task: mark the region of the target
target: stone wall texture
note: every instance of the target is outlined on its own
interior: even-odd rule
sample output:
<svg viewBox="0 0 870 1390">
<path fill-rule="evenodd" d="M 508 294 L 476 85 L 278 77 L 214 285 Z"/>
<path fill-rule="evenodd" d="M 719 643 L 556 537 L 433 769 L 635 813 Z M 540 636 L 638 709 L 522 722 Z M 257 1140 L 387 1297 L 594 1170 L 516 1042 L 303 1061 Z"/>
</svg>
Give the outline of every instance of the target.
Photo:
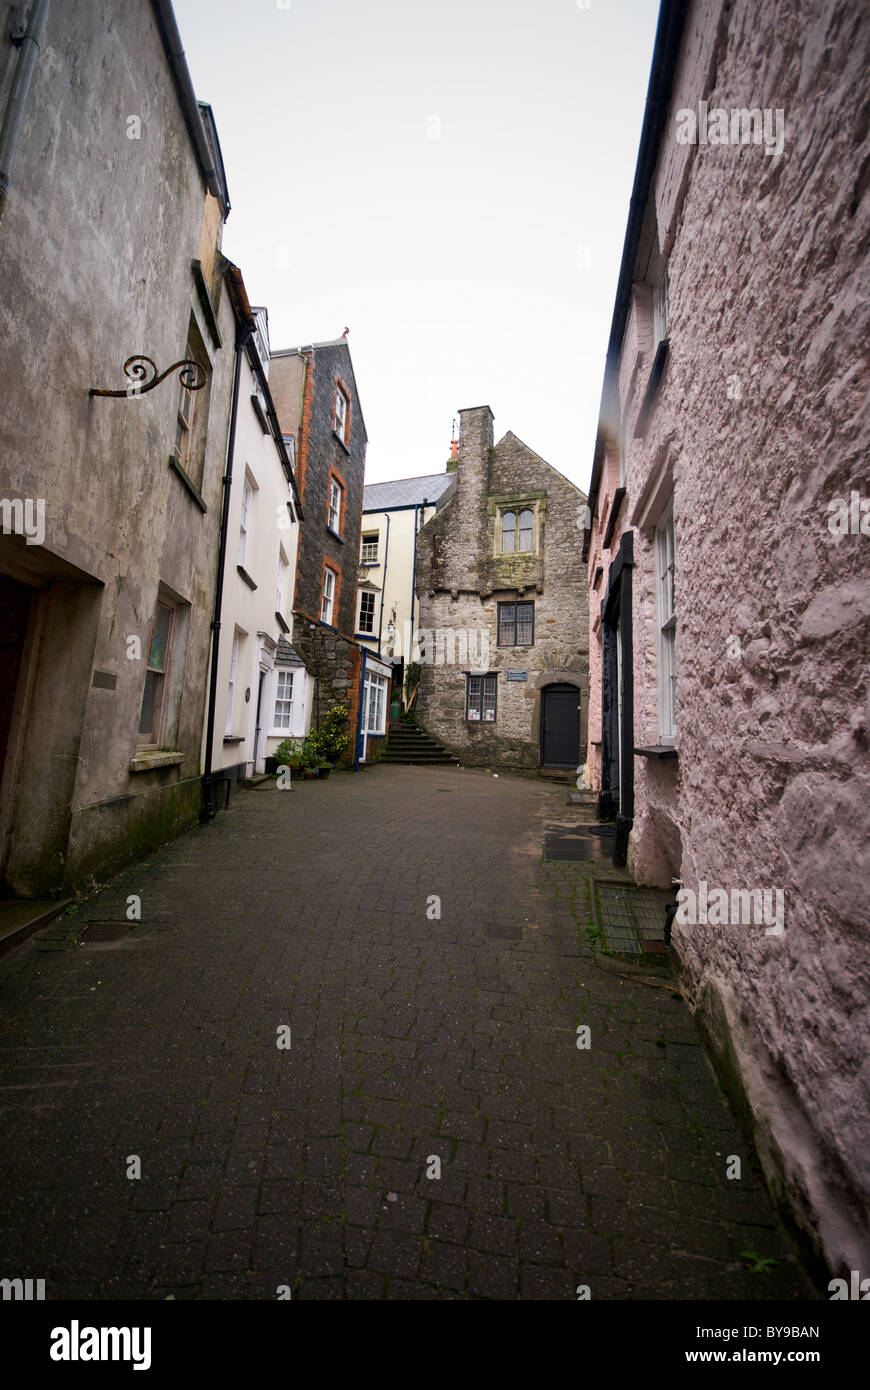
<svg viewBox="0 0 870 1390">
<path fill-rule="evenodd" d="M 676 537 L 677 763 L 635 759 L 636 808 L 628 861 L 640 881 L 667 885 L 675 873 L 686 887 L 779 888 L 785 893 L 785 932 L 768 936 L 761 926 L 674 926 L 687 994 L 715 1049 L 721 1072 L 749 1119 L 772 1186 L 819 1254 L 836 1270 L 870 1270 L 870 1060 L 870 918 L 867 889 L 870 864 L 870 534 L 831 528 L 834 499 L 868 498 L 870 291 L 870 95 L 870 9 L 840 0 L 785 0 L 775 6 L 702 0 L 690 7 L 651 195 L 662 249 L 669 258 L 670 346 L 664 376 L 645 434 L 634 437 L 652 349 L 644 292 L 635 295 L 619 369 L 619 437 L 604 466 L 588 574 L 605 570 L 593 603 L 593 683 L 600 681 L 600 649 L 594 625 L 610 562 L 627 526 L 635 533 L 634 610 L 635 746 L 657 742 L 657 621 L 652 526 L 669 491 L 673 494 Z M 713 108 L 761 107 L 784 112 L 785 146 L 778 156 L 755 144 L 678 144 L 675 113 L 701 101 Z M 622 445 L 627 493 L 609 551 L 600 548 Z M 596 760 L 597 706 L 590 724 L 590 762 Z"/>
<path fill-rule="evenodd" d="M 292 633 L 292 644 L 315 681 L 312 728 L 334 703 L 349 707 L 349 744 L 340 764 L 345 767 L 354 761 L 359 706 L 362 647 L 354 640 L 365 460 L 367 437 L 347 342 L 339 341 L 304 348 L 306 371 L 302 377 L 299 353 L 274 353 L 270 367 L 270 385 L 284 432 L 297 432 L 297 478 L 303 509 L 298 545 Z M 338 574 L 331 625 L 320 622 L 324 567 L 326 562 Z M 345 442 L 333 430 L 336 383 L 340 383 L 350 402 Z M 330 480 L 333 476 L 343 488 L 343 501 L 338 535 L 327 526 Z M 301 428 L 299 409 L 301 390 Z"/>
<path fill-rule="evenodd" d="M 305 351 L 308 365 L 302 411 L 302 427 L 297 440 L 297 477 L 303 511 L 298 550 L 294 607 L 302 612 L 319 617 L 324 558 L 339 573 L 338 598 L 332 625 L 349 636 L 354 632 L 366 444 L 366 434 L 347 344 L 321 344 Z M 284 402 L 291 394 L 285 387 L 284 376 L 296 372 L 298 363 L 277 353 L 270 366 L 270 386 L 274 379 L 276 408 L 284 430 L 291 433 L 299 427 L 296 418 L 285 419 Z M 340 379 L 351 401 L 347 445 L 340 441 L 332 428 L 336 381 Z M 340 539 L 327 528 L 329 482 L 333 473 L 345 490 Z"/>
<path fill-rule="evenodd" d="M 585 495 L 509 431 L 493 448 L 493 419 L 488 406 L 462 412 L 456 494 L 418 533 L 416 590 L 420 600 L 420 628 L 425 647 L 417 709 L 418 720 L 466 764 L 533 769 L 540 765 L 540 714 L 542 686 L 565 682 L 580 690 L 580 750 L 585 750 L 588 700 L 588 620 L 580 546 Z M 497 555 L 498 506 L 514 498 L 527 500 L 536 510 L 536 548 L 529 554 Z M 519 600 L 535 602 L 533 647 L 497 646 L 497 604 Z M 466 720 L 466 672 L 478 670 L 497 672 L 497 719 L 492 725 Z M 526 670 L 526 680 L 507 681 L 506 670 Z"/>
</svg>

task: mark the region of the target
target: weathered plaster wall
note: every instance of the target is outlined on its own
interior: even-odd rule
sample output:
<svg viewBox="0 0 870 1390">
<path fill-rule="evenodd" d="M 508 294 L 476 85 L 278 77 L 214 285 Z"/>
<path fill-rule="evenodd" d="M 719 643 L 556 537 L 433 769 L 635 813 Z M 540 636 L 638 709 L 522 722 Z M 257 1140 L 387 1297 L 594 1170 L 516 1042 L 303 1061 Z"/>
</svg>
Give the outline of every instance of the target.
<svg viewBox="0 0 870 1390">
<path fill-rule="evenodd" d="M 657 479 L 673 485 L 677 555 L 677 768 L 636 759 L 636 816 L 629 861 L 641 881 L 664 882 L 675 858 L 684 884 L 784 890 L 785 931 L 773 937 L 760 926 L 675 926 L 686 986 L 732 1091 L 751 1120 L 772 1183 L 818 1250 L 839 1270 L 870 1268 L 869 1072 L 866 1054 L 870 963 L 867 881 L 870 864 L 870 703 L 867 676 L 870 647 L 870 535 L 831 533 L 829 504 L 854 490 L 867 498 L 868 407 L 870 112 L 866 84 L 870 47 L 870 11 L 840 0 L 791 0 L 764 8 L 739 0 L 727 10 L 712 2 L 692 6 L 655 182 L 661 239 L 670 256 L 670 353 L 647 433 L 635 440 L 634 425 L 650 359 L 634 369 L 644 336 L 630 320 L 619 378 L 629 494 L 612 548 L 627 525 L 635 525 L 635 744 L 657 734 L 654 572 L 651 537 Z M 785 148 L 777 157 L 754 145 L 678 145 L 674 114 L 701 101 L 724 108 L 755 106 L 785 111 Z M 638 295 L 632 320 L 645 313 Z"/>
<path fill-rule="evenodd" d="M 44 608 L 57 606 L 50 587 L 54 566 L 75 565 L 79 582 L 101 585 L 98 617 L 75 622 L 65 641 L 52 641 L 50 621 L 35 651 L 34 710 L 52 693 L 52 721 L 28 721 L 17 776 L 7 875 L 17 892 L 41 892 L 75 881 L 99 862 L 101 841 L 112 860 L 135 855 L 151 834 L 138 810 L 131 822 L 128 799 L 159 808 L 158 789 L 198 776 L 222 476 L 232 370 L 232 319 L 227 302 L 218 309 L 225 347 L 215 350 L 195 292 L 190 263 L 200 248 L 206 193 L 150 5 L 103 3 L 52 5 L 20 134 L 1 238 L 5 287 L 0 306 L 0 399 L 0 495 L 45 499 L 46 537 L 25 559 Z M 144 680 L 144 663 L 127 658 L 127 636 L 139 635 L 145 649 L 160 581 L 190 607 L 176 745 L 184 760 L 173 770 L 131 774 Z M 208 510 L 204 515 L 167 464 L 175 439 L 178 386 L 175 378 L 138 399 L 92 399 L 88 387 L 124 388 L 123 360 L 147 352 L 162 370 L 184 356 L 191 311 L 212 359 L 208 434 L 201 491 Z M 13 576 L 23 572 L 15 538 L 1 537 L 0 563 Z M 115 688 L 93 686 L 92 669 L 109 673 Z M 133 115 L 140 119 L 140 139 L 127 138 Z"/>
<path fill-rule="evenodd" d="M 412 597 L 415 593 L 415 517 L 419 528 L 435 513 L 435 505 L 430 505 L 415 512 L 414 507 L 362 514 L 361 535 L 378 534 L 380 566 L 369 568 L 368 578 L 373 585 L 380 586 L 376 595 L 375 630 L 370 640 L 360 639 L 364 645 L 376 652 L 383 598 L 383 625 L 381 637 L 381 650 L 385 660 L 410 660 L 410 652 L 405 650 L 406 624 L 411 622 Z M 392 644 L 386 634 L 393 613 L 396 632 Z M 419 624 L 419 608 L 415 595 L 413 620 L 415 632 Z"/>
</svg>

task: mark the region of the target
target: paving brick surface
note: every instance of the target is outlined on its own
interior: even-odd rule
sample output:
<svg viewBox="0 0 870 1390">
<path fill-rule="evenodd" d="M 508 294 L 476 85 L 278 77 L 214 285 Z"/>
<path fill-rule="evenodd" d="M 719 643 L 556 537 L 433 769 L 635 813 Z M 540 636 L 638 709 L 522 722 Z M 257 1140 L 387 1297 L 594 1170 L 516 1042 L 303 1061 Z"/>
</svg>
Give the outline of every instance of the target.
<svg viewBox="0 0 870 1390">
<path fill-rule="evenodd" d="M 47 1297 L 273 1299 L 285 1284 L 296 1299 L 574 1299 L 585 1284 L 594 1299 L 813 1298 L 761 1187 L 701 1051 L 685 1005 L 671 993 L 624 980 L 597 967 L 590 942 L 589 865 L 542 860 L 543 824 L 565 810 L 565 788 L 456 768 L 381 767 L 280 792 L 272 787 L 242 793 L 214 824 L 188 833 L 0 960 L 1 1263 L 3 1276 L 45 1278 Z M 126 924 L 118 939 L 87 942 L 87 922 Z M 746 1251 L 776 1262 L 767 1274 L 751 1272 Z M 742 1156 L 742 1180 L 726 1180 L 726 1158 Z M 126 921 L 130 896 L 141 898 L 141 920 Z M 581 1024 L 591 1027 L 591 1048 L 575 1046 Z M 283 1026 L 291 1029 L 289 1050 L 276 1045 Z"/>
</svg>

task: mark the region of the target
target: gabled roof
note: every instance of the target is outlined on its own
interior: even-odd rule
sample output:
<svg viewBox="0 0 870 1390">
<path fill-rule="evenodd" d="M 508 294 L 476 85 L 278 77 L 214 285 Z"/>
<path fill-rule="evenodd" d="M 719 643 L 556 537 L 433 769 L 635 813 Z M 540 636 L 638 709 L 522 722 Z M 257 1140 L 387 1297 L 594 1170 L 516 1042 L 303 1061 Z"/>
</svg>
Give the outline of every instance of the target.
<svg viewBox="0 0 870 1390">
<path fill-rule="evenodd" d="M 512 431 L 508 430 L 495 446 L 497 450 L 503 442 L 509 439 L 516 441 L 529 454 L 575 489 L 582 498 L 586 501 L 586 495 L 580 487 L 541 456 Z"/>
<path fill-rule="evenodd" d="M 424 500 L 430 504 L 438 502 L 455 483 L 456 473 L 443 473 L 370 484 L 364 487 L 363 512 L 377 512 L 423 504 Z"/>
<path fill-rule="evenodd" d="M 278 639 L 277 649 L 274 660 L 276 665 L 287 666 L 296 666 L 300 667 L 304 664 L 289 642 L 283 636 Z"/>
<path fill-rule="evenodd" d="M 359 392 L 347 337 L 343 335 L 337 339 L 310 343 L 286 349 L 273 349 L 270 354 L 271 359 L 294 356 L 303 356 L 321 349 L 342 347 L 347 351 L 350 369 L 353 376 L 356 390 L 360 419 L 366 439 L 368 438 Z"/>
</svg>

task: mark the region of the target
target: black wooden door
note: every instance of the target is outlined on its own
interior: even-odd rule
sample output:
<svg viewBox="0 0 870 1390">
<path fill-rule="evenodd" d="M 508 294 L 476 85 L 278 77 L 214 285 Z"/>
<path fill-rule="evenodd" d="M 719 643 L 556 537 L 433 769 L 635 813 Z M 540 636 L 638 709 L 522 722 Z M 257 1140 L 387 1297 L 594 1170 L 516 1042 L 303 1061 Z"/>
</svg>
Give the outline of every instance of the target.
<svg viewBox="0 0 870 1390">
<path fill-rule="evenodd" d="M 0 774 L 2 774 L 17 688 L 19 674 L 32 593 L 32 589 L 0 576 Z"/>
<path fill-rule="evenodd" d="M 566 684 L 557 684 L 543 688 L 542 693 L 542 765 L 554 767 L 577 767 L 579 763 L 579 728 L 580 692 L 576 687 Z"/>
</svg>

